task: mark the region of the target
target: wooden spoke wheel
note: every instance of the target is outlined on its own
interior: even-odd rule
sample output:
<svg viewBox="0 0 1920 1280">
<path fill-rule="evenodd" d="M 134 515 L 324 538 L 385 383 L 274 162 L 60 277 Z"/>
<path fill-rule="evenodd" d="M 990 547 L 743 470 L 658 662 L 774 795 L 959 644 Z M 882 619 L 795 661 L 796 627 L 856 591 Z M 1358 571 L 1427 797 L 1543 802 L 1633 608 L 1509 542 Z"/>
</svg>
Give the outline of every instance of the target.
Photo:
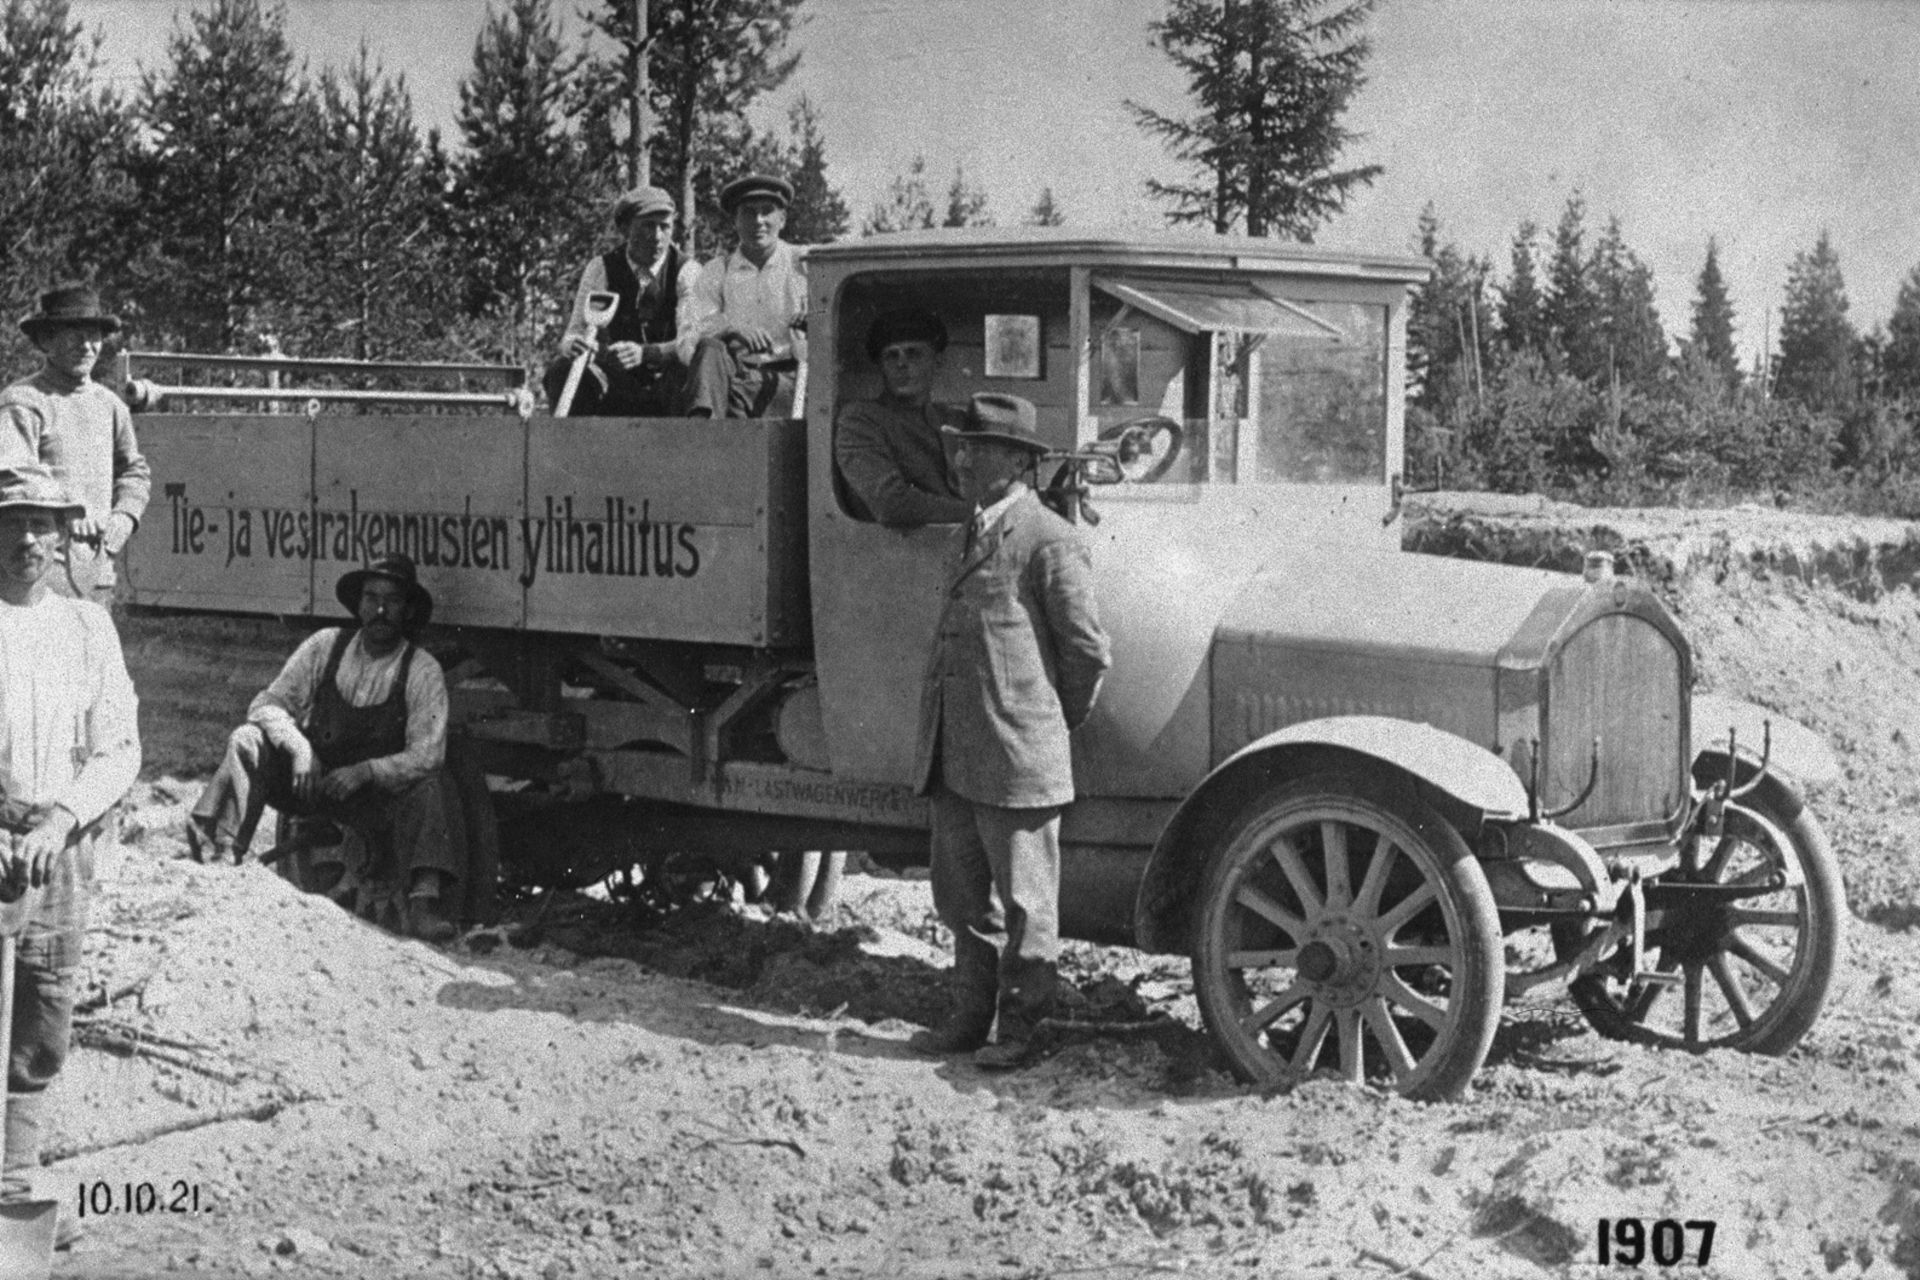
<svg viewBox="0 0 1920 1280">
<path fill-rule="evenodd" d="M 1841 946 L 1844 895 L 1837 863 L 1820 826 L 1808 810 L 1786 821 L 1774 803 L 1755 797 L 1748 803 L 1728 804 L 1722 837 L 1699 848 L 1681 867 L 1649 885 L 1650 903 L 1659 903 L 1659 886 L 1674 883 L 1724 887 L 1727 894 L 1704 894 L 1647 930 L 1647 963 L 1667 981 L 1633 981 L 1625 948 L 1571 981 L 1569 994 L 1597 1031 L 1612 1038 L 1697 1051 L 1721 1047 L 1766 1054 L 1783 1054 L 1803 1037 L 1823 1007 Z M 1569 952 L 1579 937 L 1557 931 L 1556 942 Z"/>
<path fill-rule="evenodd" d="M 1356 775 L 1324 774 L 1280 785 L 1251 803 L 1210 858 L 1196 912 L 1192 949 L 1196 993 L 1206 1024 L 1236 1073 L 1252 1083 L 1277 1084 L 1325 1074 L 1357 1083 L 1373 1081 L 1420 1100 L 1457 1097 L 1488 1052 L 1503 1002 L 1504 970 L 1497 910 L 1483 873 L 1458 834 L 1425 804 Z"/>
</svg>

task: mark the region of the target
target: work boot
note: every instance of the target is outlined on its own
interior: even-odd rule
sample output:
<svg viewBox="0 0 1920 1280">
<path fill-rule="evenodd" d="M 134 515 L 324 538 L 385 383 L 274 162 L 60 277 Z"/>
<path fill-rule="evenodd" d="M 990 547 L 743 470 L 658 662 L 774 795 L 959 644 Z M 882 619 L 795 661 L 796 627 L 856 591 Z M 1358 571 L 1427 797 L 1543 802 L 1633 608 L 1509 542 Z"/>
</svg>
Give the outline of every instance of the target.
<svg viewBox="0 0 1920 1280">
<path fill-rule="evenodd" d="M 451 941 L 458 932 L 456 925 L 441 913 L 438 897 L 415 896 L 408 899 L 408 931 L 412 937 L 436 945 Z"/>
<path fill-rule="evenodd" d="M 991 1008 L 984 1011 L 957 1009 L 935 1027 L 920 1029 L 909 1038 L 908 1047 L 916 1052 L 932 1056 L 943 1056 L 974 1051 L 986 1044 L 992 1021 Z"/>
<path fill-rule="evenodd" d="M 976 1066 L 988 1071 L 1009 1070 L 1026 1065 L 1034 1056 L 1039 1028 L 1052 1009 L 1057 987 L 1057 972 L 1054 963 L 1043 961 L 1022 961 L 1011 966 L 1010 980 L 1003 982 L 999 1000 L 999 1024 L 995 1043 L 978 1049 L 973 1059 Z"/>
<path fill-rule="evenodd" d="M 1015 1069 L 1026 1065 L 1032 1058 L 1035 1046 L 1031 1035 L 1023 1035 L 1011 1039 L 1004 1033 L 995 1042 L 978 1048 L 973 1055 L 973 1064 L 980 1069 L 990 1071 L 1002 1071 Z"/>
<path fill-rule="evenodd" d="M 954 964 L 949 974 L 952 1012 L 938 1025 L 915 1033 L 908 1041 L 909 1049 L 934 1056 L 970 1052 L 986 1044 L 993 1022 L 998 983 L 997 953 L 991 945 L 963 930 L 956 934 Z"/>
</svg>

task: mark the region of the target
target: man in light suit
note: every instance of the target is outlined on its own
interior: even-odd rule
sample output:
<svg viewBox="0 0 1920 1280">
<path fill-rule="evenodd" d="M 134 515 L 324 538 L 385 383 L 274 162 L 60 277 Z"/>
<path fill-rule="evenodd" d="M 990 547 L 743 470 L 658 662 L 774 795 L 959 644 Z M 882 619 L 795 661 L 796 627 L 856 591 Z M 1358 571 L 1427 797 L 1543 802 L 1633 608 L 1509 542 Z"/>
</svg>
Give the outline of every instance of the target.
<svg viewBox="0 0 1920 1280">
<path fill-rule="evenodd" d="M 977 1066 L 1008 1069 L 1027 1061 L 1038 1025 L 1053 1005 L 1058 947 L 1059 832 L 1061 809 L 1074 798 L 1068 734 L 1089 716 L 1110 656 L 1092 597 L 1090 555 L 1072 526 L 1042 505 L 1033 488 L 1035 466 L 1046 448 L 1038 439 L 1034 406 L 1017 396 L 974 395 L 965 428 L 942 428 L 953 437 L 955 477 L 975 509 L 963 551 L 953 573 L 923 684 L 916 769 L 919 790 L 932 796 L 932 885 L 937 913 L 955 936 L 951 1013 L 941 1025 L 915 1034 L 910 1047 L 933 1055 L 973 1051 Z M 998 1036 L 986 1043 L 998 1009 Z"/>
</svg>

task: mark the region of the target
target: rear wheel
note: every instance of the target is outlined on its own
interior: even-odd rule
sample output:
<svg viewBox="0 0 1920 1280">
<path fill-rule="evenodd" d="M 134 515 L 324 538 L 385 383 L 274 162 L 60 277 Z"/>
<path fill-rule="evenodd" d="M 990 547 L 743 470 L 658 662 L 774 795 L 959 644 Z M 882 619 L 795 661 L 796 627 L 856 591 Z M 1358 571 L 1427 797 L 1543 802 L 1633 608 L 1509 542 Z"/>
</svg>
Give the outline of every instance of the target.
<svg viewBox="0 0 1920 1280">
<path fill-rule="evenodd" d="M 1697 1051 L 1721 1047 L 1766 1054 L 1783 1054 L 1806 1034 L 1823 1006 L 1837 962 L 1843 929 L 1844 893 L 1837 863 L 1819 824 L 1808 810 L 1783 820 L 1776 804 L 1759 797 L 1726 806 L 1723 835 L 1710 846 L 1703 844 L 1691 871 L 1683 867 L 1655 883 L 1684 882 L 1768 890 L 1748 896 L 1702 899 L 1699 906 L 1648 932 L 1647 947 L 1654 971 L 1672 976 L 1670 981 L 1633 983 L 1628 954 L 1621 952 L 1570 983 L 1570 995 L 1595 1029 L 1612 1038 Z"/>
<path fill-rule="evenodd" d="M 1196 995 L 1209 1030 L 1239 1077 L 1255 1083 L 1279 1084 L 1323 1074 L 1357 1083 L 1373 1080 L 1419 1100 L 1460 1094 L 1489 1050 L 1503 1001 L 1504 973 L 1497 910 L 1483 873 L 1454 829 L 1419 800 L 1355 775 L 1327 773 L 1278 786 L 1250 804 L 1209 860 L 1196 913 L 1192 947 Z"/>
</svg>

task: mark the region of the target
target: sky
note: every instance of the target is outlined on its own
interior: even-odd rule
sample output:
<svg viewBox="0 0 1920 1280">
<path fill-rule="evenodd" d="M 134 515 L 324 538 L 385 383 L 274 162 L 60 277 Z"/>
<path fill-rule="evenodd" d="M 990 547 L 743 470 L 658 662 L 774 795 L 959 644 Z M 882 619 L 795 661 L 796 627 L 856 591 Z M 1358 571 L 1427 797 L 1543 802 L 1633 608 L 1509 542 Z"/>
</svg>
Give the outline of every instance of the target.
<svg viewBox="0 0 1920 1280">
<path fill-rule="evenodd" d="M 1574 191 L 1584 198 L 1591 238 L 1618 216 L 1628 245 L 1653 268 L 1661 314 L 1671 334 L 1684 334 L 1709 237 L 1716 237 L 1736 311 L 1736 338 L 1750 361 L 1777 322 L 1789 266 L 1826 229 L 1839 255 L 1857 327 L 1885 324 L 1902 280 L 1920 261 L 1920 3 L 1903 0 L 1381 0 L 1369 28 L 1374 55 L 1346 123 L 1362 135 L 1346 159 L 1386 167 L 1316 239 L 1327 247 L 1411 252 L 1420 209 L 1432 203 L 1446 238 L 1507 274 L 1509 244 L 1523 219 L 1540 224 L 1544 244 Z M 958 164 L 987 191 L 997 220 L 1017 222 L 1047 187 L 1071 223 L 1146 228 L 1163 224 L 1143 182 L 1185 175 L 1130 119 L 1128 99 L 1177 115 L 1185 109 L 1184 83 L 1147 33 L 1164 0 L 809 0 L 796 77 L 757 111 L 757 123 L 774 127 L 801 92 L 821 111 L 831 177 L 859 219 L 918 153 L 942 186 Z M 468 71 L 486 0 L 285 0 L 289 37 L 313 70 L 348 61 L 363 38 L 389 72 L 404 72 L 421 120 L 451 129 L 458 80 Z M 73 0 L 75 17 L 105 33 L 108 63 L 125 85 L 163 63 L 176 0 Z"/>
</svg>

